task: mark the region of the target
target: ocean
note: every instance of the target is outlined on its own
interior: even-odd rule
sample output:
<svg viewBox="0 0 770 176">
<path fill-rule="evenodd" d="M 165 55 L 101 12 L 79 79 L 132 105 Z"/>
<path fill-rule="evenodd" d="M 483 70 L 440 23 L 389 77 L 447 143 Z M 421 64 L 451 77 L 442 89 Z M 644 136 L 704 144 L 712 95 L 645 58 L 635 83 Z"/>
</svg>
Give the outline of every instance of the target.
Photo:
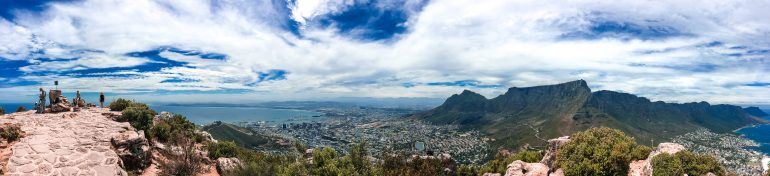
<svg viewBox="0 0 770 176">
<path fill-rule="evenodd" d="M 18 107 L 23 106 L 28 110 L 32 110 L 34 105 L 34 103 L 0 103 L 0 107 L 2 107 L 5 111 L 6 114 L 15 112 L 16 111 Z"/>
<path fill-rule="evenodd" d="M 770 124 L 766 124 L 764 125 L 756 125 L 758 126 L 744 128 L 738 131 L 737 132 L 747 138 L 760 143 L 760 147 L 751 148 L 751 149 L 762 152 L 767 155 L 770 155 Z M 764 112 L 770 112 L 770 109 L 763 109 Z M 764 118 L 770 120 L 770 117 L 766 117 Z"/>
<path fill-rule="evenodd" d="M 263 121 L 269 124 L 300 123 L 305 122 L 313 122 L 322 120 L 325 118 L 321 113 L 312 111 L 291 109 L 280 109 L 256 107 L 210 107 L 188 106 L 165 106 L 151 105 L 151 108 L 159 112 L 164 111 L 175 113 L 183 115 L 192 122 L 199 125 L 203 125 L 211 123 L 215 121 L 232 122 L 256 122 Z"/>
</svg>

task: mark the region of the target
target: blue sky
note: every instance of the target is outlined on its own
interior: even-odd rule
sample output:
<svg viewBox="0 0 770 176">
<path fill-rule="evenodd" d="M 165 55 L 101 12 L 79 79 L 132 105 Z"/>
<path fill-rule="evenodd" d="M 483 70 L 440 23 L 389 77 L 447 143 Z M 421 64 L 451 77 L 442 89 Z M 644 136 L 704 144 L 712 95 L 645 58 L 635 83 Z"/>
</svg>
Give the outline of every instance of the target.
<svg viewBox="0 0 770 176">
<path fill-rule="evenodd" d="M 319 100 L 346 97 L 365 97 L 388 98 L 411 97 L 444 98 L 468 88 L 489 97 L 503 93 L 507 88 L 559 83 L 579 79 L 587 80 L 592 89 L 628 92 L 659 100 L 680 102 L 699 101 L 741 104 L 770 104 L 770 11 L 770 2 L 761 0 L 733 1 L 564 1 L 384 0 L 379 1 L 357 0 L 197 0 L 181 1 L 159 0 L 115 1 L 88 0 L 26 1 L 0 0 L 0 102 L 29 102 L 38 87 L 51 88 L 53 80 L 59 80 L 64 91 L 103 92 L 147 101 L 168 102 L 252 102 L 278 100 Z"/>
</svg>

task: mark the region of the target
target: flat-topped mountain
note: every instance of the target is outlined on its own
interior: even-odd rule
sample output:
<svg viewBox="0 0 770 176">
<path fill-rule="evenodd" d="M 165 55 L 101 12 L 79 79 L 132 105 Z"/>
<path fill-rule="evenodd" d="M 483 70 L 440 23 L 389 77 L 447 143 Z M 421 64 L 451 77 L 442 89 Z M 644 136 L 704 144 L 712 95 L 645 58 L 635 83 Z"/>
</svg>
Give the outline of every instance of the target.
<svg viewBox="0 0 770 176">
<path fill-rule="evenodd" d="M 431 122 L 445 124 L 456 124 L 469 129 L 478 129 L 497 139 L 496 144 L 510 147 L 528 144 L 544 145 L 546 139 L 566 135 L 592 127 L 603 126 L 620 129 L 633 136 L 640 142 L 650 145 L 652 140 L 661 141 L 701 128 L 706 128 L 716 132 L 725 133 L 747 125 L 767 122 L 757 117 L 759 111 L 731 105 L 712 105 L 706 102 L 694 103 L 667 103 L 660 101 L 653 102 L 646 98 L 630 94 L 604 90 L 592 93 L 584 80 L 579 80 L 559 84 L 521 88 L 513 87 L 500 96 L 490 99 L 468 90 L 451 96 L 441 105 L 428 111 L 414 116 Z"/>
</svg>

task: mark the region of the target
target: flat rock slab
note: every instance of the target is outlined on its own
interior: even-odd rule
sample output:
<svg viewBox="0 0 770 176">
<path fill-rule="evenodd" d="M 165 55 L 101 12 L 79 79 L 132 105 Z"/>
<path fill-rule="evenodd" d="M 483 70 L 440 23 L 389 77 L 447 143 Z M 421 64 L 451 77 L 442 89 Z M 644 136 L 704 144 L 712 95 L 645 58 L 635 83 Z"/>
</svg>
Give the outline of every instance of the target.
<svg viewBox="0 0 770 176">
<path fill-rule="evenodd" d="M 51 114 L 36 114 L 32 111 L 11 114 L 0 117 L 0 123 L 18 123 L 27 134 L 11 147 L 13 151 L 5 170 L 7 175 L 126 175 L 125 171 L 120 167 L 118 156 L 112 147 L 110 141 L 112 134 L 121 133 L 129 130 L 133 130 L 127 122 L 116 122 L 101 114 L 109 112 L 107 108 L 90 108 L 75 112 L 66 112 Z"/>
</svg>

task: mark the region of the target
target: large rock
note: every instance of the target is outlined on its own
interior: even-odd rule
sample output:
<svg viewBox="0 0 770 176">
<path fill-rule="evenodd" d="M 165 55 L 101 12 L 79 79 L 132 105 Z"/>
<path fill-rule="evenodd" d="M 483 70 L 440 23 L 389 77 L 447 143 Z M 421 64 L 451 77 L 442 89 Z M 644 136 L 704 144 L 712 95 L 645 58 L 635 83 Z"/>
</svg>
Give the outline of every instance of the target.
<svg viewBox="0 0 770 176">
<path fill-rule="evenodd" d="M 679 144 L 673 143 L 660 143 L 656 149 L 650 153 L 647 159 L 643 160 L 632 161 L 629 165 L 629 169 L 628 176 L 651 176 L 653 172 L 652 163 L 651 165 L 652 158 L 662 153 L 673 154 L 685 150 L 685 147 Z"/>
<path fill-rule="evenodd" d="M 555 163 L 558 151 L 558 149 L 566 143 L 570 141 L 570 137 L 568 136 L 565 136 L 554 139 L 552 139 L 548 140 L 548 148 L 544 156 L 540 162 L 541 163 L 551 168 L 551 171 L 554 171 L 559 168 L 555 165 Z"/>
<path fill-rule="evenodd" d="M 650 159 L 657 155 L 662 153 L 673 154 L 677 153 L 677 152 L 685 150 L 685 147 L 679 144 L 675 143 L 660 143 L 655 151 L 651 152 L 651 153 L 648 158 L 649 159 Z"/>
<path fill-rule="evenodd" d="M 517 160 L 507 166 L 507 168 L 505 176 L 548 176 L 549 170 L 549 169 L 545 164 L 537 163 L 527 163 L 520 160 Z"/>
<path fill-rule="evenodd" d="M 113 135 L 111 142 L 114 147 L 124 166 L 128 170 L 141 170 L 147 167 L 151 164 L 151 157 L 150 148 L 148 144 L 148 141 L 145 137 L 143 131 L 138 132 L 131 130 L 127 130 L 127 131 Z"/>
<path fill-rule="evenodd" d="M 241 166 L 242 164 L 242 162 L 237 158 L 219 158 L 216 160 L 217 164 L 217 171 L 220 173 L 224 173 L 224 171 L 232 170 L 237 168 Z"/>
</svg>

